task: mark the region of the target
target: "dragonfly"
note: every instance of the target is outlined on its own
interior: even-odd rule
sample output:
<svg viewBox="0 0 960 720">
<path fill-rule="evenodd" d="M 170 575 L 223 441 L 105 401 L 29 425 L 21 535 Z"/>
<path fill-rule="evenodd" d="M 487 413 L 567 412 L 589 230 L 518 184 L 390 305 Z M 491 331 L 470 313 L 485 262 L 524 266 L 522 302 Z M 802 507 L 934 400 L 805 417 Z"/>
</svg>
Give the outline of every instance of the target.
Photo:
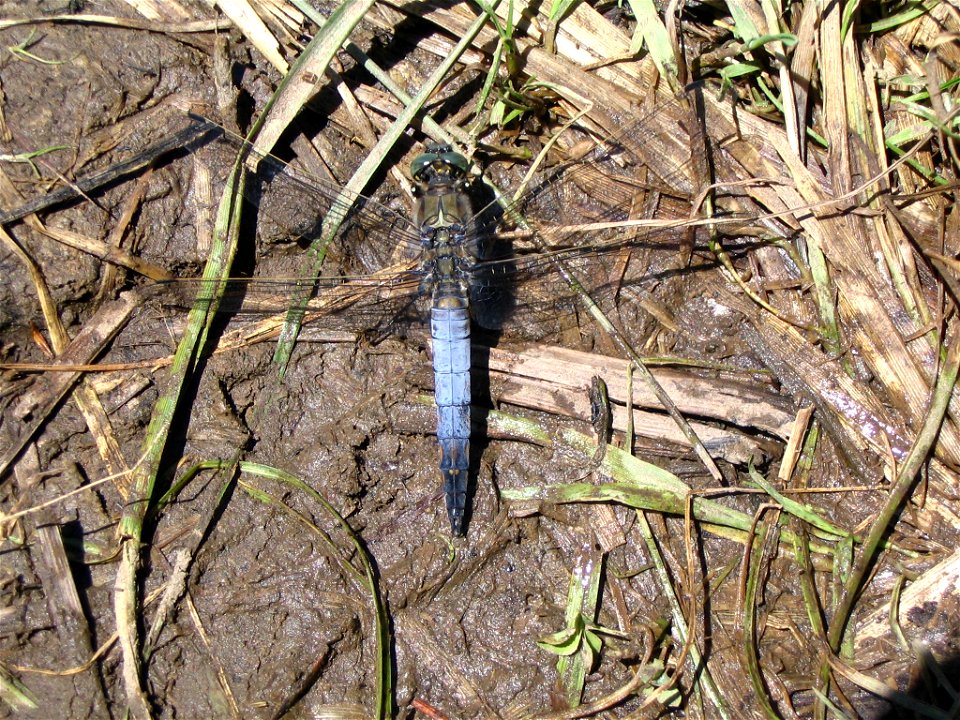
<svg viewBox="0 0 960 720">
<path fill-rule="evenodd" d="M 453 536 L 466 535 L 471 434 L 471 330 L 476 328 L 498 334 L 509 330 L 525 338 L 540 339 L 570 313 L 585 290 L 593 297 L 622 293 L 635 281 L 628 264 L 631 249 L 653 245 L 677 248 L 684 243 L 682 227 L 652 232 L 642 216 L 666 193 L 682 197 L 677 178 L 642 179 L 643 170 L 636 143 L 638 137 L 652 143 L 659 134 L 679 130 L 658 127 L 655 113 L 643 116 L 616 138 L 591 143 L 593 149 L 553 167 L 510 203 L 477 191 L 467 158 L 447 144 L 429 144 L 410 164 L 414 198 L 409 212 L 399 203 L 346 194 L 338 183 L 296 168 L 271 155 L 255 156 L 256 176 L 244 196 L 258 208 L 258 230 L 261 244 L 280 236 L 303 241 L 326 233 L 324 219 L 334 213 L 340 221 L 326 260 L 335 269 L 318 277 L 280 278 L 267 260 L 257 265 L 258 277 L 231 279 L 225 295 L 238 294 L 241 302 L 221 305 L 228 312 L 260 307 L 261 296 L 278 297 L 307 287 L 312 295 L 310 308 L 322 308 L 322 322 L 356 331 L 393 331 L 406 325 L 428 323 L 431 338 L 440 471 L 450 529 Z M 236 149 L 236 142 L 226 134 L 216 146 Z M 175 280 L 178 294 L 196 281 Z"/>
</svg>

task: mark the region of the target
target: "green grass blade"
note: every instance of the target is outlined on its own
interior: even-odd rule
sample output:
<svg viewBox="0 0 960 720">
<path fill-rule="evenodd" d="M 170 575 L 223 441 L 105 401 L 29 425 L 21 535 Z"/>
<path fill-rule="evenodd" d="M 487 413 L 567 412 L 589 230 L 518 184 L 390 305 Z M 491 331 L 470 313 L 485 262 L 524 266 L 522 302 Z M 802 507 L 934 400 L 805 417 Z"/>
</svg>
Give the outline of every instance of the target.
<svg viewBox="0 0 960 720">
<path fill-rule="evenodd" d="M 643 511 L 636 510 L 637 526 L 652 561 L 663 592 L 670 606 L 673 619 L 673 631 L 675 639 L 680 646 L 687 645 L 691 630 L 688 625 L 684 613 L 684 607 L 679 598 L 673 583 L 672 575 L 655 539 L 652 529 Z M 710 672 L 704 665 L 702 655 L 696 643 L 692 641 L 689 645 L 687 666 L 692 676 L 696 676 L 698 669 L 702 668 L 700 684 L 705 694 L 718 710 L 720 717 L 726 720 L 731 717 Z M 665 693 L 663 701 L 668 702 L 671 696 Z"/>
<path fill-rule="evenodd" d="M 501 489 L 500 494 L 505 500 L 527 504 L 541 502 L 560 504 L 575 503 L 618 503 L 636 510 L 649 510 L 675 515 L 684 515 L 688 495 L 695 492 L 672 473 L 639 459 L 610 444 L 596 470 L 614 481 L 598 485 L 583 482 Z M 556 439 L 532 421 L 492 410 L 488 416 L 489 429 L 553 448 L 558 442 L 588 458 L 596 451 L 596 439 L 572 429 L 561 429 Z M 712 525 L 747 532 L 755 531 L 751 516 L 729 508 L 715 501 L 699 496 L 693 499 L 693 517 L 707 528 Z M 821 554 L 833 554 L 833 547 L 810 544 L 811 549 Z M 795 536 L 792 532 L 783 531 L 783 537 L 792 542 Z"/>
<path fill-rule="evenodd" d="M 582 551 L 577 554 L 570 576 L 565 614 L 565 624 L 567 628 L 580 627 L 578 651 L 558 658 L 557 667 L 561 682 L 566 692 L 568 707 L 573 708 L 580 705 L 585 685 L 586 675 L 591 672 L 595 656 L 594 649 L 588 645 L 590 634 L 589 627 L 597 618 L 600 581 L 602 575 L 604 554 L 593 549 L 592 538 L 587 538 Z M 586 533 L 593 533 L 587 528 Z"/>
<path fill-rule="evenodd" d="M 0 663 L 0 700 L 15 712 L 22 710 L 27 711 L 35 710 L 39 708 L 37 700 L 23 683 L 11 674 L 4 666 Z"/>
<path fill-rule="evenodd" d="M 835 526 L 819 516 L 810 508 L 794 500 L 780 492 L 759 473 L 751 464 L 748 468 L 749 475 L 753 483 L 773 498 L 785 511 L 817 528 L 825 533 L 838 539 L 846 538 L 849 533 Z"/>
<path fill-rule="evenodd" d="M 131 484 L 131 500 L 122 513 L 118 529 L 121 545 L 121 559 L 115 584 L 114 605 L 123 658 L 123 676 L 128 702 L 134 715 L 149 717 L 149 705 L 141 684 L 137 610 L 137 575 L 140 567 L 143 521 L 152 503 L 155 483 L 172 421 L 179 403 L 181 390 L 195 368 L 218 304 L 217 289 L 222 291 L 236 252 L 242 194 L 245 181 L 242 157 L 238 157 L 221 198 L 214 233 L 214 242 L 204 270 L 197 299 L 189 313 L 187 325 L 169 371 L 173 381 L 168 391 L 157 400 L 145 438 L 141 459 L 132 471 Z"/>
<path fill-rule="evenodd" d="M 637 33 L 642 32 L 643 38 L 651 57 L 658 71 L 676 93 L 680 90 L 679 73 L 679 65 L 674 53 L 674 47 L 662 18 L 657 10 L 653 0 L 627 0 L 636 18 L 637 24 Z"/>
</svg>

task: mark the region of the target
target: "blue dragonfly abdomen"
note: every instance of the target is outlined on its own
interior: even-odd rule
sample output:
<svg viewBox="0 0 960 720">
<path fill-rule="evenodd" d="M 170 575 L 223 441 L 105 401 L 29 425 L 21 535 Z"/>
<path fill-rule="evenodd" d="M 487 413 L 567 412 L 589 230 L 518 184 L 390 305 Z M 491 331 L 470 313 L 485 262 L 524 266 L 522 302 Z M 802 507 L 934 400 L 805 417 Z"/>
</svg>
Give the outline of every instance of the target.
<svg viewBox="0 0 960 720">
<path fill-rule="evenodd" d="M 433 365 L 435 381 L 435 399 L 438 417 L 437 436 L 441 455 L 440 466 L 449 521 L 453 535 L 464 535 L 469 465 L 471 382 L 470 318 L 467 307 L 457 298 L 440 298 L 431 309 L 431 332 L 433 348 Z"/>
</svg>

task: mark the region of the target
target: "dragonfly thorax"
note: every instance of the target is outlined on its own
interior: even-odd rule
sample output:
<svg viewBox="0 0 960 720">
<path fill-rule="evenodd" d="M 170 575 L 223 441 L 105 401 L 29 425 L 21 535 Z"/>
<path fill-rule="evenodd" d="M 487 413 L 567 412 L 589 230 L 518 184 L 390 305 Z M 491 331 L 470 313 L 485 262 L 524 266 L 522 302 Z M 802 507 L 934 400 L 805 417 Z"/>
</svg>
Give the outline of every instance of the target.
<svg viewBox="0 0 960 720">
<path fill-rule="evenodd" d="M 421 245 L 425 248 L 443 252 L 445 248 L 455 247 L 463 244 L 465 234 L 463 226 L 459 224 L 443 225 L 435 225 L 427 221 L 421 226 Z"/>
<path fill-rule="evenodd" d="M 465 179 L 468 163 L 465 157 L 455 152 L 447 145 L 430 145 L 426 152 L 417 157 L 411 165 L 411 172 L 416 183 L 415 193 L 417 197 L 415 212 L 415 223 L 420 230 L 421 237 L 426 244 L 429 235 L 437 229 L 463 227 L 473 211 L 466 192 L 467 184 Z M 443 238 L 435 238 L 442 242 Z"/>
<path fill-rule="evenodd" d="M 475 258 L 471 251 L 472 247 L 467 241 L 463 226 L 431 227 L 425 225 L 421 230 L 421 240 L 423 251 L 423 278 L 420 287 L 422 293 L 431 295 L 436 300 L 437 296 L 453 294 L 465 298 L 469 293 L 469 283 L 475 262 Z"/>
</svg>

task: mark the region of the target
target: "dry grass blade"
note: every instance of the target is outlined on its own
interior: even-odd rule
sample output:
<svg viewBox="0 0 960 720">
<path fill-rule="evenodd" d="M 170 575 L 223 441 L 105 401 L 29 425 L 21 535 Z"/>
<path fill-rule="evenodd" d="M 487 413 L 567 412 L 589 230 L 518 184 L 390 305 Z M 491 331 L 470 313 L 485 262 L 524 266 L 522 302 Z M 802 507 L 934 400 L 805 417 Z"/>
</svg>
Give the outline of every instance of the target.
<svg viewBox="0 0 960 720">
<path fill-rule="evenodd" d="M 68 365 L 92 363 L 111 339 L 119 332 L 139 303 L 136 293 L 128 293 L 119 300 L 102 305 L 99 313 L 61 352 L 58 361 Z M 42 390 L 36 390 L 24 398 L 21 407 L 21 417 L 32 417 L 29 427 L 22 429 L 15 445 L 8 448 L 0 459 L 0 476 L 4 473 L 17 458 L 25 445 L 43 425 L 62 399 L 81 379 L 79 372 L 52 375 Z"/>
<path fill-rule="evenodd" d="M 339 5 L 328 21 L 314 37 L 287 72 L 285 60 L 280 70 L 286 75 L 262 113 L 257 128 L 255 149 L 261 154 L 266 154 L 271 150 L 279 137 L 301 110 L 309 98 L 316 93 L 319 84 L 323 82 L 334 55 L 348 39 L 353 30 L 373 5 L 373 0 L 350 0 Z"/>
<path fill-rule="evenodd" d="M 38 525 L 39 546 L 36 560 L 43 582 L 49 610 L 61 637 L 63 652 L 60 660 L 69 663 L 82 664 L 93 652 L 89 628 L 70 568 L 59 524 L 41 521 Z M 90 712 L 105 713 L 107 706 L 102 687 L 92 674 L 87 673 L 79 680 L 88 699 Z"/>
<path fill-rule="evenodd" d="M 79 178 L 74 182 L 47 194 L 26 202 L 11 210 L 6 210 L 0 213 L 0 225 L 6 224 L 65 202 L 73 201 L 87 193 L 94 191 L 128 176 L 142 171 L 163 156 L 175 152 L 180 152 L 196 143 L 201 143 L 208 139 L 211 132 L 216 132 L 217 128 L 213 124 L 194 123 L 187 127 L 166 137 L 128 159 L 110 166 L 104 170 Z"/>
<path fill-rule="evenodd" d="M 0 19 L 0 29 L 12 28 L 22 25 L 29 25 L 47 23 L 61 23 L 99 25 L 110 27 L 127 28 L 141 30 L 148 32 L 171 33 L 208 33 L 214 31 L 229 29 L 229 23 L 221 20 L 202 20 L 190 22 L 158 22 L 133 18 L 88 14 L 68 14 L 64 15 L 44 14 L 38 17 L 28 18 Z"/>
<path fill-rule="evenodd" d="M 288 65 L 279 50 L 279 43 L 251 5 L 245 0 L 221 0 L 217 3 L 219 8 L 242 33 L 279 72 L 286 73 L 288 69 Z"/>
</svg>

